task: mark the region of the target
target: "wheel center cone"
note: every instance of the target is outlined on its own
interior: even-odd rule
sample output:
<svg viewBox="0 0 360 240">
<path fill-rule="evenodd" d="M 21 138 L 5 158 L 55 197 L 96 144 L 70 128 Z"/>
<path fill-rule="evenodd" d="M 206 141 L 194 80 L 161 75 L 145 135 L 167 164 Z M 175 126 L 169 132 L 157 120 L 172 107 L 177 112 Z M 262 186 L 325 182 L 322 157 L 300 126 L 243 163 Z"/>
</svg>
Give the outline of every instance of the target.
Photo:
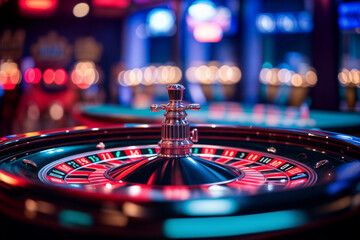
<svg viewBox="0 0 360 240">
<path fill-rule="evenodd" d="M 243 174 L 239 169 L 207 160 L 194 156 L 175 158 L 160 157 L 156 156 L 155 157 L 136 161 L 134 162 L 122 165 L 112 168 L 105 173 L 106 177 L 113 180 L 140 184 L 164 186 L 167 185 L 188 185 L 211 184 L 232 181 L 243 176 Z"/>
</svg>

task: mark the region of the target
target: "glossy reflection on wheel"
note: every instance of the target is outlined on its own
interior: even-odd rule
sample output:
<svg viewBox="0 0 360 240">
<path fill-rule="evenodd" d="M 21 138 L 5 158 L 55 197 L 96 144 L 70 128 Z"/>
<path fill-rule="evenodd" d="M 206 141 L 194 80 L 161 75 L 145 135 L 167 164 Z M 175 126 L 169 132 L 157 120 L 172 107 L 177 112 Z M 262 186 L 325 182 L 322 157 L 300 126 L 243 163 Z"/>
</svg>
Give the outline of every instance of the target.
<svg viewBox="0 0 360 240">
<path fill-rule="evenodd" d="M 188 156 L 190 157 L 175 158 L 155 157 L 134 162 L 110 169 L 106 174 L 109 178 L 116 180 L 120 180 L 125 182 L 152 185 L 194 185 L 215 183 L 228 182 L 240 178 L 244 175 L 240 170 L 230 166 L 213 162 L 194 156 Z"/>
</svg>

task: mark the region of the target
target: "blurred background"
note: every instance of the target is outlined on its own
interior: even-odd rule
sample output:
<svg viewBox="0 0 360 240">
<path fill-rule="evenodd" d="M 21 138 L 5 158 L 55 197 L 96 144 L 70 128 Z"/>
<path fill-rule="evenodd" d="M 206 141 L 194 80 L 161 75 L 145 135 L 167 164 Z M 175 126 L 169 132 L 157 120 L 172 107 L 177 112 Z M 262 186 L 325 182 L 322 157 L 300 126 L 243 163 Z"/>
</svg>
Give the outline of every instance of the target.
<svg viewBox="0 0 360 240">
<path fill-rule="evenodd" d="M 102 127 L 132 122 L 155 123 L 161 122 L 162 114 L 149 112 L 149 104 L 167 101 L 166 85 L 170 83 L 182 83 L 186 88 L 185 101 L 200 103 L 203 107 L 202 111 L 189 114 L 192 123 L 213 123 L 322 129 L 349 133 L 355 135 L 360 131 L 360 1 L 322 0 L 171 0 L 0 0 L 0 136 L 24 132 L 34 132 L 49 129 L 79 126 Z"/>
</svg>

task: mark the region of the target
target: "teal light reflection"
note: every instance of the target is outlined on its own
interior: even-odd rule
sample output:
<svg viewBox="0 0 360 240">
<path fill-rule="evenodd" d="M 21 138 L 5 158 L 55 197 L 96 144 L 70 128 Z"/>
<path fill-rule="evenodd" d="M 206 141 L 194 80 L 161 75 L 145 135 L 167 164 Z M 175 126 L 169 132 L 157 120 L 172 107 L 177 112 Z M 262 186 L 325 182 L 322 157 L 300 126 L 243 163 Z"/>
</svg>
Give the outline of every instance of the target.
<svg viewBox="0 0 360 240">
<path fill-rule="evenodd" d="M 93 220 L 92 216 L 84 212 L 77 211 L 71 210 L 64 210 L 60 212 L 59 217 L 59 223 L 64 226 L 73 227 L 91 227 L 93 224 Z"/>
<path fill-rule="evenodd" d="M 284 211 L 280 211 L 239 216 L 217 217 L 195 218 L 185 218 L 169 219 L 165 221 L 163 227 L 164 235 L 169 238 L 194 238 L 217 237 L 233 236 L 238 235 L 251 234 L 293 228 L 304 225 L 307 221 L 307 217 L 303 212 L 296 210 L 288 210 Z"/>
<path fill-rule="evenodd" d="M 182 212 L 190 216 L 196 216 L 217 215 L 229 215 L 234 213 L 238 208 L 236 202 L 232 199 L 213 199 L 207 200 L 209 199 L 205 200 L 191 200 L 183 203 L 182 208 Z"/>
</svg>

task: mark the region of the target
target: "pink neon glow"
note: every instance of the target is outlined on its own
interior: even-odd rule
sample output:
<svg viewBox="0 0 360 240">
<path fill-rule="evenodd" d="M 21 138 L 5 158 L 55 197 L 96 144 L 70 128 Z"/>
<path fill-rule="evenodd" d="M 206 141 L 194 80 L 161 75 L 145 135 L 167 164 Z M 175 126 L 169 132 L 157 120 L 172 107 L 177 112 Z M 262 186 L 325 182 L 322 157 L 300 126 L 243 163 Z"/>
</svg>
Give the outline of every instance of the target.
<svg viewBox="0 0 360 240">
<path fill-rule="evenodd" d="M 99 7 L 116 8 L 125 8 L 129 6 L 131 2 L 129 1 L 131 0 L 93 0 L 92 2 L 95 7 Z"/>
<path fill-rule="evenodd" d="M 214 23 L 202 23 L 204 24 L 197 25 L 194 29 L 194 30 L 193 34 L 195 39 L 200 42 L 218 42 L 222 39 L 223 35 L 223 32 L 221 28 L 218 24 Z"/>
<path fill-rule="evenodd" d="M 58 0 L 19 0 L 19 5 L 20 9 L 26 12 L 36 12 L 47 11 L 51 11 L 55 10 L 58 4 Z"/>
<path fill-rule="evenodd" d="M 55 71 L 55 76 L 54 81 L 57 85 L 61 85 L 65 84 L 65 83 L 67 80 L 67 74 L 65 70 L 63 69 L 59 69 Z"/>
<path fill-rule="evenodd" d="M 37 68 L 30 68 L 25 71 L 24 78 L 27 83 L 35 83 L 33 84 L 40 82 L 41 78 L 41 71 Z"/>
<path fill-rule="evenodd" d="M 43 74 L 43 79 L 46 84 L 52 84 L 54 82 L 55 78 L 55 73 L 53 69 L 46 69 Z"/>
</svg>

